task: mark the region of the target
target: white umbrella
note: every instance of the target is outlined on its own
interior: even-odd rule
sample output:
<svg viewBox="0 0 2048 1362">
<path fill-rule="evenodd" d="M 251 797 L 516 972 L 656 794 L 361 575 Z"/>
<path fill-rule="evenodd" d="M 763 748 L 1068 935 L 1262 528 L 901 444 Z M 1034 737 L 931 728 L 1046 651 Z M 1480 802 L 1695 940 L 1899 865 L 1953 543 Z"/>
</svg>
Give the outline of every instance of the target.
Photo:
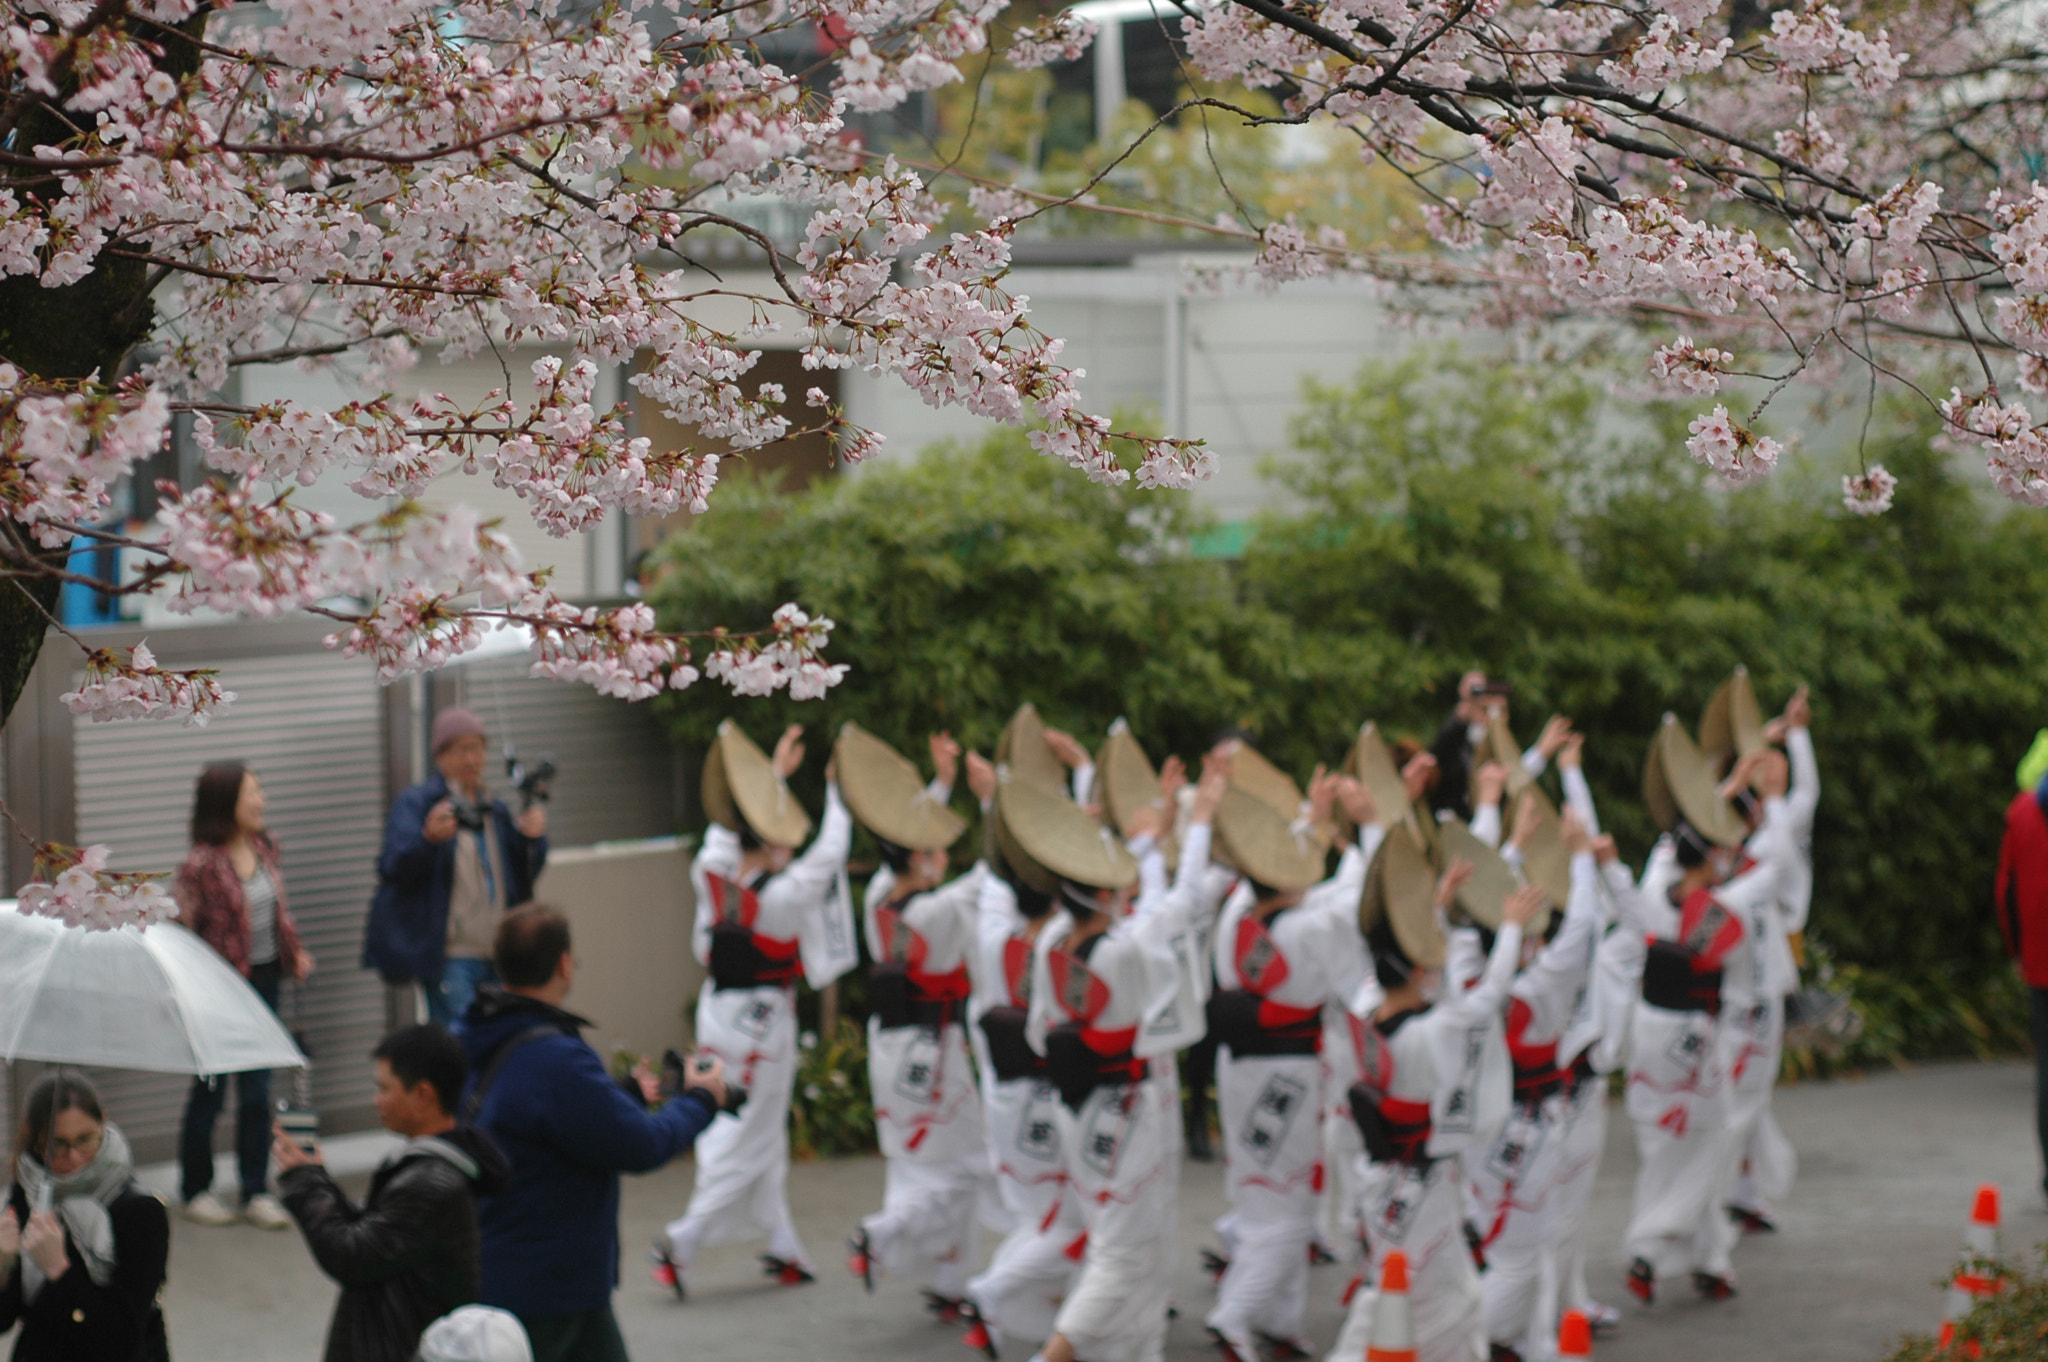
<svg viewBox="0 0 2048 1362">
<path fill-rule="evenodd" d="M 282 1022 L 247 981 L 192 932 L 172 924 L 89 932 L 40 915 L 22 914 L 13 900 L 0 900 L 0 1061 L 31 1060 L 134 1070 L 211 1075 L 302 1066 L 307 1062 Z"/>
</svg>

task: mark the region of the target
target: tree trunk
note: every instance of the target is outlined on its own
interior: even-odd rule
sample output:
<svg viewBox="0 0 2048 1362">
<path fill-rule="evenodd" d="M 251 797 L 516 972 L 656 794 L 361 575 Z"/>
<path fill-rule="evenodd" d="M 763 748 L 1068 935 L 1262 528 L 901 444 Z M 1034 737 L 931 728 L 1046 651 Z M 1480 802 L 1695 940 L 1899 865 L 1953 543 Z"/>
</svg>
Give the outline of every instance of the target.
<svg viewBox="0 0 2048 1362">
<path fill-rule="evenodd" d="M 0 357 L 36 379 L 79 382 L 95 375 L 105 382 L 115 380 L 128 356 L 147 336 L 154 322 L 151 269 L 139 261 L 100 256 L 93 271 L 73 285 L 45 289 L 35 277 L 18 275 L 0 279 Z M 48 631 L 47 616 L 55 613 L 61 583 L 51 576 L 0 580 L 0 726 L 5 723 L 28 680 Z M 156 65 L 180 81 L 197 70 L 200 49 L 158 26 L 138 24 L 135 31 L 162 43 Z M 67 141 L 67 125 L 42 104 L 22 117 L 13 140 L 19 149 Z M 54 570 L 63 568 L 66 550 L 41 551 L 12 525 L 2 528 L 14 549 L 27 553 Z M 202 35 L 210 11 L 204 7 L 179 30 L 195 37 Z M 61 194 L 59 186 L 43 182 L 32 187 L 46 197 Z M 60 83 L 60 97 L 69 97 L 77 82 L 71 78 Z M 0 184 L 42 173 L 17 169 Z"/>
</svg>

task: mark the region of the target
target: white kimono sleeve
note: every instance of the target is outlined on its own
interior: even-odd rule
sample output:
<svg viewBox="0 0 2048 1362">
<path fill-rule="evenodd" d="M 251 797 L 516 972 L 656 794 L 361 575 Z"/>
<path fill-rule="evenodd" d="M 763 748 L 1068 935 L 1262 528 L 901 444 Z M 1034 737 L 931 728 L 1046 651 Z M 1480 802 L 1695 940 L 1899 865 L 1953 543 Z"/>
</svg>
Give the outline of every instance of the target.
<svg viewBox="0 0 2048 1362">
<path fill-rule="evenodd" d="M 710 937 L 715 915 L 708 886 L 708 878 L 712 873 L 729 880 L 737 879 L 741 860 L 740 840 L 735 832 L 714 822 L 707 826 L 700 849 L 690 868 L 694 907 L 691 947 L 697 963 L 709 965 Z"/>
</svg>

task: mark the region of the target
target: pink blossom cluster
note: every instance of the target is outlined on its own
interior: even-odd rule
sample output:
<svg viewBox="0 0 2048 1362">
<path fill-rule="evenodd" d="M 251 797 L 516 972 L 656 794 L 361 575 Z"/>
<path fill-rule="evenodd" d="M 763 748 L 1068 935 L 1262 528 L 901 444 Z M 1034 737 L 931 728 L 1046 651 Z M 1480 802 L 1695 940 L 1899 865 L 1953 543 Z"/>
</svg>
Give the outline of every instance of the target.
<svg viewBox="0 0 2048 1362">
<path fill-rule="evenodd" d="M 1757 481 L 1775 470 L 1782 448 L 1776 440 L 1758 435 L 1732 419 L 1724 406 L 1717 405 L 1712 412 L 1694 419 L 1689 425 L 1688 452 L 1717 475 L 1725 485 L 1736 487 Z"/>
<path fill-rule="evenodd" d="M 1042 67 L 1057 61 L 1074 62 L 1084 55 L 1099 30 L 1099 25 L 1093 20 L 1079 18 L 1070 11 L 1063 11 L 1042 24 L 1021 29 L 1012 35 L 1005 51 L 1005 58 L 1013 66 L 1026 69 Z"/>
<path fill-rule="evenodd" d="M 140 929 L 178 915 L 179 907 L 158 877 L 110 872 L 105 868 L 111 849 L 99 843 L 80 850 L 45 844 L 38 847 L 37 879 L 20 888 L 16 904 L 21 913 L 49 917 L 88 931 L 112 931 L 129 925 Z"/>
<path fill-rule="evenodd" d="M 835 623 L 827 617 L 813 619 L 792 602 L 776 610 L 769 638 L 758 640 L 737 640 L 717 648 L 705 661 L 705 675 L 726 682 L 737 695 L 764 696 L 786 686 L 793 700 L 817 699 L 842 679 L 847 669 L 844 664 L 826 665 L 819 656 Z"/>
<path fill-rule="evenodd" d="M 16 366 L 0 361 L 0 494 L 0 507 L 47 548 L 63 547 L 71 538 L 70 524 L 98 519 L 108 500 L 107 487 L 160 447 L 170 421 L 170 402 L 162 389 L 114 390 L 49 385 L 31 381 Z"/>
<path fill-rule="evenodd" d="M 84 679 L 79 688 L 59 697 L 73 714 L 88 717 L 95 722 L 148 718 L 181 718 L 186 726 L 203 727 L 232 704 L 236 693 L 224 689 L 211 669 L 167 670 L 159 668 L 150 649 L 138 642 L 125 662 L 111 650 L 97 649 L 87 655 Z"/>
<path fill-rule="evenodd" d="M 1880 465 L 1872 464 L 1865 472 L 1855 475 L 1845 475 L 1842 481 L 1844 506 L 1856 515 L 1869 516 L 1881 514 L 1890 509 L 1897 486 L 1897 479 Z"/>
</svg>

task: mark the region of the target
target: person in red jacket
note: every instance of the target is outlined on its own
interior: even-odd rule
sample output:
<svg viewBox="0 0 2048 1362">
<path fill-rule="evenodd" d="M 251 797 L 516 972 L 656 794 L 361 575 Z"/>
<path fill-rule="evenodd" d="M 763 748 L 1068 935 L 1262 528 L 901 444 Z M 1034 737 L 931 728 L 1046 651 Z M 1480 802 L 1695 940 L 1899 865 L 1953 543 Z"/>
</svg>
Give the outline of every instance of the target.
<svg viewBox="0 0 2048 1362">
<path fill-rule="evenodd" d="M 2016 962 L 2031 994 L 2031 1029 L 2037 1064 L 2036 1124 L 2038 1138 L 2048 1161 L 2048 778 L 2038 788 L 2020 791 L 2008 807 L 1995 888 L 1998 917 L 2007 952 Z M 2048 1176 L 2044 1176 L 2044 1191 L 2048 1191 Z"/>
</svg>

